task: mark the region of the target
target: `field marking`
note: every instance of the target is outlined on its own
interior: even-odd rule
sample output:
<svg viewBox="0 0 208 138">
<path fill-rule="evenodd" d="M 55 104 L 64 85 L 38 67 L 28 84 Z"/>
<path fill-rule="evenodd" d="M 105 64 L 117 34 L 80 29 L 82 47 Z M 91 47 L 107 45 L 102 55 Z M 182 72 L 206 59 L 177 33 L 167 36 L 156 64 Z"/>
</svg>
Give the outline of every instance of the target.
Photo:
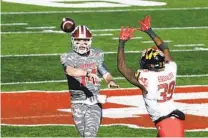
<svg viewBox="0 0 208 138">
<path fill-rule="evenodd" d="M 41 32 L 48 33 L 64 33 L 66 32 L 60 31 L 48 30 L 44 30 Z M 106 33 L 108 34 L 93 34 L 93 36 L 112 36 L 114 34 L 110 33 Z"/>
<path fill-rule="evenodd" d="M 12 55 L 1 55 L 1 58 L 17 57 L 31 57 L 35 56 L 33 57 L 37 56 L 35 57 L 44 56 L 59 56 L 63 54 L 64 53 L 53 53 L 51 54 L 28 54 L 16 55 L 18 54 Z M 208 47 L 207 49 L 205 48 L 203 49 L 197 48 L 193 49 L 186 49 L 182 50 L 184 49 L 178 50 L 171 50 L 171 52 L 191 52 L 200 51 L 198 52 L 208 51 Z M 141 53 L 144 51 L 125 51 L 125 53 L 130 53 L 134 54 L 137 53 Z M 108 52 L 104 52 L 104 54 L 117 54 L 117 51 L 110 51 Z"/>
<path fill-rule="evenodd" d="M 178 47 L 191 47 L 200 46 L 198 47 L 202 46 L 206 46 L 203 44 L 178 44 L 173 46 Z"/>
<path fill-rule="evenodd" d="M 195 47 L 195 50 L 201 50 L 204 51 L 202 50 L 207 51 L 208 49 L 208 48 Z"/>
<path fill-rule="evenodd" d="M 64 33 L 63 31 L 53 30 L 45 30 L 41 31 L 27 31 L 11 32 L 0 32 L 0 34 L 4 35 L 5 34 L 36 34 L 41 33 L 39 34 L 46 33 Z M 152 28 L 155 30 L 187 30 L 192 29 L 190 30 L 195 29 L 208 29 L 208 26 L 193 26 L 191 27 L 173 27 L 157 28 Z M 120 31 L 120 27 L 119 29 L 93 29 L 90 31 L 95 32 L 105 32 L 116 31 Z"/>
<path fill-rule="evenodd" d="M 143 114 L 143 113 L 146 108 L 145 107 L 141 107 L 141 103 L 138 103 L 138 98 L 142 103 L 143 105 L 143 100 L 141 100 L 142 96 L 141 94 L 139 98 L 137 94 L 136 98 L 134 95 L 130 96 L 131 94 L 127 96 L 122 94 L 124 96 L 120 97 L 120 101 L 116 100 L 119 97 L 115 95 L 114 94 L 111 98 L 111 102 L 108 104 L 113 103 L 123 105 L 128 105 L 127 101 L 128 103 L 129 99 L 133 100 L 131 101 L 135 107 L 125 107 L 122 106 L 118 108 L 113 108 L 109 107 L 109 105 L 105 107 L 105 104 L 103 110 L 106 114 L 104 115 L 103 122 L 102 126 L 111 126 L 116 125 L 121 126 L 125 125 L 131 128 L 139 128 L 144 127 L 142 128 L 147 129 L 156 128 L 152 125 L 144 125 L 146 124 L 135 123 L 135 119 L 131 118 L 128 122 L 120 120 L 119 122 L 120 118 L 115 118 L 114 114 L 116 113 L 123 112 L 128 112 L 128 111 L 133 114 L 126 114 L 129 116 L 125 116 L 125 118 L 134 117 L 136 117 L 136 119 L 139 119 L 139 114 Z M 10 117 L 12 113 L 7 109 L 10 109 L 12 105 L 6 106 L 5 105 L 9 104 L 10 102 L 6 99 L 13 99 L 15 101 L 15 95 L 14 98 L 10 97 L 13 95 L 7 95 L 4 100 L 4 108 L 8 110 L 7 114 L 9 113 L 9 115 L 10 116 L 5 116 L 2 120 L 7 122 L 2 123 L 3 125 L 12 126 L 29 126 L 50 125 L 63 125 L 61 124 L 56 122 L 58 116 L 59 118 L 64 117 L 71 117 L 71 114 L 64 114 L 60 113 L 55 115 L 49 109 L 48 111 L 53 114 L 45 115 L 40 115 L 28 114 L 22 114 L 22 116 L 18 116 Z M 191 106 L 194 105 L 198 107 L 200 107 L 199 102 L 198 104 L 182 103 L 177 103 L 175 104 L 179 104 L 183 105 L 183 109 L 179 108 L 183 111 L 188 115 L 192 115 L 192 109 L 194 113 L 198 113 L 198 109 L 194 107 Z M 191 123 L 194 123 L 190 121 L 188 122 L 187 122 L 190 126 L 186 128 L 190 131 L 197 131 L 203 130 L 201 131 L 207 130 L 207 126 L 206 123 L 198 127 L 196 127 Z M 192 94 L 189 96 L 190 100 L 203 98 L 202 94 L 206 97 L 205 93 L 196 93 L 194 94 L 198 94 L 198 97 Z M 183 102 L 183 98 L 187 98 L 186 96 L 189 92 L 187 91 L 189 90 L 193 90 L 187 87 L 184 89 L 184 93 L 186 90 L 188 93 L 185 94 L 181 93 L 185 96 L 181 96 Z M 41 121 L 45 119 L 44 118 L 50 119 L 49 124 L 41 124 Z M 34 125 L 32 120 L 29 119 L 31 119 L 35 119 L 39 120 L 39 123 L 35 124 Z M 29 102 L 25 101 L 26 102 L 19 105 L 19 106 L 23 108 L 22 104 L 27 105 L 31 103 L 28 99 Z M 28 124 L 22 123 L 20 121 L 24 119 L 28 119 Z M 118 120 L 113 122 L 108 120 L 106 120 L 109 118 L 114 118 Z M 72 120 L 68 122 L 67 123 L 62 126 L 66 125 L 70 124 L 74 127 Z M 62 98 L 68 101 L 68 98 L 65 97 L 67 96 L 62 94 Z M 15 120 L 16 124 L 10 124 L 10 123 Z M 197 118 L 199 118 L 201 114 L 196 114 Z M 140 112 L 136 110 L 134 110 L 138 108 L 134 108 L 139 107 Z M 19 96 L 20 99 L 25 96 L 23 94 L 20 98 Z M 55 97 L 58 95 L 52 95 L 50 96 Z M 31 106 L 26 106 L 25 105 L 26 109 Z M 41 101 L 45 101 L 43 97 Z M 201 107 L 201 111 L 203 111 L 203 107 Z M 59 107 L 55 109 L 58 111 Z M 204 122 L 203 121 L 202 119 L 200 123 Z M 109 92 L 113 93 L 113 91 L 109 91 Z M 202 105 L 208 105 L 203 103 Z M 49 102 L 53 102 L 51 101 L 48 99 Z M 24 111 L 19 114 L 26 112 Z M 31 96 L 35 94 L 30 94 Z M 122 99 L 124 99 L 125 97 L 126 101 Z M 40 94 L 42 95 L 41 97 L 45 95 Z M 43 104 L 39 104 L 38 106 Z M 188 111 L 186 110 L 184 109 L 188 109 Z M 146 111 L 145 114 L 147 114 Z M 194 119 L 193 116 L 192 119 Z M 143 118 L 144 120 L 144 115 Z"/>
<path fill-rule="evenodd" d="M 24 26 L 29 24 L 27 23 L 7 23 L 3 24 L 0 24 L 0 26 Z"/>
<path fill-rule="evenodd" d="M 64 93 L 69 91 L 69 90 L 53 91 L 49 90 L 51 91 L 45 90 L 27 90 L 23 91 L 12 91 L 0 92 L 3 93 L 21 93 L 36 92 L 41 92 L 39 91 L 46 93 Z M 132 86 L 134 87 L 128 88 L 118 88 L 114 89 L 112 88 L 108 88 L 100 89 L 100 91 L 110 91 L 108 90 L 112 91 L 111 90 L 115 91 L 126 90 L 138 90 L 139 88 Z M 208 85 L 182 85 L 180 86 L 176 86 L 176 88 L 193 88 L 204 87 L 208 87 Z"/>
<path fill-rule="evenodd" d="M 42 26 L 38 27 L 24 27 L 29 30 L 40 29 L 55 29 L 57 27 L 53 26 Z"/>
<path fill-rule="evenodd" d="M 52 115 L 47 115 L 35 116 L 31 116 L 17 117 L 8 117 L 2 118 L 0 119 L 5 120 L 18 119 L 16 120 L 23 119 L 28 119 L 41 118 L 47 118 L 60 117 L 70 116 L 72 115 L 60 114 L 58 115 L 56 114 Z"/>
<path fill-rule="evenodd" d="M 142 39 L 144 37 L 132 37 L 131 40 L 138 39 Z M 112 40 L 118 40 L 120 38 L 116 37 L 113 37 Z"/>
<path fill-rule="evenodd" d="M 208 26 L 194 26 L 190 27 L 167 27 L 153 28 L 155 30 L 183 30 L 186 29 L 184 30 L 191 29 L 208 29 Z M 120 28 L 116 29 L 93 29 L 90 31 L 95 32 L 103 32 L 116 31 L 120 31 Z"/>
<path fill-rule="evenodd" d="M 5 124 L 3 123 L 0 125 L 5 126 L 11 126 L 26 127 L 32 127 L 47 126 L 65 126 L 74 127 L 74 124 L 69 125 L 71 124 L 41 124 L 31 125 L 27 125 L 11 124 Z M 132 125 L 124 124 L 120 123 L 122 124 L 108 124 L 110 125 L 105 124 L 101 124 L 102 127 L 117 126 L 126 126 L 131 128 L 146 129 L 151 129 L 155 130 L 157 128 L 153 127 L 140 127 L 136 125 Z M 208 128 L 204 128 L 206 129 L 199 129 L 185 130 L 187 132 L 191 132 L 204 131 L 208 131 Z"/>
<path fill-rule="evenodd" d="M 152 41 L 143 41 L 140 43 L 155 43 Z M 167 43 L 174 42 L 172 40 L 162 40 Z"/>
<path fill-rule="evenodd" d="M 28 12 L 1 12 L 1 15 L 12 15 L 19 14 L 17 15 L 28 14 L 56 14 L 60 13 L 58 14 L 69 13 L 95 13 L 100 12 L 98 13 L 103 12 L 105 13 L 110 12 L 128 12 L 133 11 L 131 12 L 142 11 L 140 12 L 145 11 L 178 11 L 195 10 L 207 10 L 208 8 L 208 7 L 194 7 L 190 8 L 155 8 L 139 9 L 120 9 L 104 10 L 82 10 L 66 11 L 44 11 Z"/>
<path fill-rule="evenodd" d="M 93 34 L 93 36 L 112 36 L 114 34 L 109 33 L 107 34 Z"/>
<path fill-rule="evenodd" d="M 67 80 L 47 80 L 45 81 L 35 81 L 31 82 L 33 81 L 29 82 L 15 82 L 1 83 L 1 85 L 9 85 L 24 84 L 38 84 L 42 83 L 40 84 L 47 83 L 58 83 L 67 82 Z M 175 77 L 180 78 L 187 78 L 192 77 L 190 78 L 195 77 L 208 77 L 208 74 L 201 74 L 197 75 L 178 75 Z M 125 80 L 125 78 L 123 77 L 114 77 L 115 80 Z"/>
</svg>

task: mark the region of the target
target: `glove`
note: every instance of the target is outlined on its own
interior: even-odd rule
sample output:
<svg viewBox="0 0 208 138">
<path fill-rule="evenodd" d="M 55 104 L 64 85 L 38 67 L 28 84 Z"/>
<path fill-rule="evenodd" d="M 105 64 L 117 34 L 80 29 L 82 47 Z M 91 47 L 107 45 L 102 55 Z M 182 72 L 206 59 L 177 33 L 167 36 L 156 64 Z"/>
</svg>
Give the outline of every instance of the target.
<svg viewBox="0 0 208 138">
<path fill-rule="evenodd" d="M 138 20 L 138 22 L 141 26 L 142 27 L 138 27 L 137 30 L 144 31 L 144 32 L 148 31 L 151 27 L 150 23 L 151 21 L 151 17 L 150 16 L 146 16 L 146 17 L 141 20 L 143 21 Z"/>
<path fill-rule="evenodd" d="M 119 40 L 122 41 L 127 41 L 131 38 L 133 37 L 133 33 L 135 30 L 135 28 L 128 27 L 124 28 L 123 25 L 120 31 Z"/>
</svg>

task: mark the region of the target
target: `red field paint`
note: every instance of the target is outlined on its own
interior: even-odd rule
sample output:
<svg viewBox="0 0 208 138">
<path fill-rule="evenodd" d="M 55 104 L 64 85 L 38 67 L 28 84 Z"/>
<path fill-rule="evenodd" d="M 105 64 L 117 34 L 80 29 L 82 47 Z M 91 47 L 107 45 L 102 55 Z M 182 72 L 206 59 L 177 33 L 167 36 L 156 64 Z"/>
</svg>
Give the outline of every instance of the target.
<svg viewBox="0 0 208 138">
<path fill-rule="evenodd" d="M 70 111 L 70 94 L 67 92 L 50 93 L 46 92 L 26 92 L 22 93 L 1 93 L 2 101 L 2 115 L 1 122 L 2 124 L 21 125 L 33 125 L 56 124 L 73 124 L 72 115 Z M 104 94 L 108 96 L 108 102 L 103 105 L 103 116 L 102 125 L 120 124 L 133 125 L 140 127 L 154 127 L 154 125 L 150 119 L 149 115 L 147 114 L 141 94 L 141 91 L 136 89 L 125 89 L 123 90 L 102 90 L 100 94 Z M 208 85 L 203 87 L 180 87 L 176 88 L 175 93 L 176 96 L 174 98 L 177 106 L 186 113 L 185 127 L 187 130 L 200 129 L 204 129 L 208 128 Z"/>
</svg>

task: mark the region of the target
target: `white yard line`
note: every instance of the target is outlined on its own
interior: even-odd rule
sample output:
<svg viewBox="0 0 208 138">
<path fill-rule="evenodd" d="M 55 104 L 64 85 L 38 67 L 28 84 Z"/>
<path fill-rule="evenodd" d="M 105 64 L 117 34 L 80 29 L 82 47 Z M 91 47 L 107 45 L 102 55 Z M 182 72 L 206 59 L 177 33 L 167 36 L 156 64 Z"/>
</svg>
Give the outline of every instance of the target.
<svg viewBox="0 0 208 138">
<path fill-rule="evenodd" d="M 57 27 L 53 26 L 42 26 L 38 27 L 24 27 L 29 30 L 42 29 L 55 29 Z"/>
<path fill-rule="evenodd" d="M 7 23 L 3 24 L 0 24 L 2 26 L 24 26 L 29 24 L 27 23 Z"/>
<path fill-rule="evenodd" d="M 53 53 L 51 54 L 26 54 L 16 55 L 18 54 L 10 55 L 1 55 L 2 58 L 11 57 L 26 57 L 41 56 L 58 56 L 64 54 L 62 53 Z M 178 50 L 171 50 L 171 52 L 189 52 L 200 51 L 204 52 L 202 51 L 208 51 L 208 49 L 203 49 L 198 48 L 194 49 L 186 49 L 182 50 L 184 49 Z M 104 54 L 117 54 L 117 51 L 110 51 L 108 52 L 104 52 Z M 140 53 L 143 51 L 125 51 L 125 53 Z"/>
<path fill-rule="evenodd" d="M 40 31 L 28 31 L 12 32 L 0 32 L 0 34 L 4 35 L 5 34 L 34 34 L 38 33 L 36 34 L 41 33 L 64 33 L 63 31 L 51 30 L 44 30 Z M 161 28 L 152 28 L 155 30 L 186 30 L 201 29 L 208 29 L 208 26 L 196 26 L 194 27 L 177 27 Z M 119 29 L 93 29 L 90 31 L 95 32 L 107 32 L 116 31 L 120 31 L 120 27 Z"/>
<path fill-rule="evenodd" d="M 198 47 L 203 46 L 204 46 L 204 44 L 178 44 L 173 46 L 178 47 L 191 47 L 200 46 Z"/>
<path fill-rule="evenodd" d="M 53 91 L 49 90 L 26 90 L 24 91 L 10 91 L 0 92 L 3 93 L 8 93 L 6 94 L 11 93 L 25 93 L 38 92 L 36 93 L 40 92 L 43 93 L 41 92 L 48 93 L 53 93 L 51 94 L 60 93 L 64 93 L 70 91 L 68 90 L 62 90 L 56 91 L 58 90 L 54 91 L 56 90 Z M 138 87 L 132 87 L 130 88 L 115 88 L 117 89 L 113 88 L 106 88 L 100 90 L 102 91 L 107 91 L 111 90 L 115 91 L 126 90 L 138 90 Z M 180 86 L 176 86 L 176 88 L 188 88 L 192 87 L 190 88 L 199 87 L 208 87 L 208 85 L 182 85 Z"/>
<path fill-rule="evenodd" d="M 93 36 L 110 36 L 114 35 L 109 33 L 107 34 L 93 34 Z"/>
<path fill-rule="evenodd" d="M 132 37 L 131 40 L 138 39 L 142 39 L 144 37 Z M 116 37 L 111 38 L 114 40 L 118 40 L 120 38 Z"/>
<path fill-rule="evenodd" d="M 195 47 L 195 50 L 199 50 L 206 51 L 208 50 L 208 48 Z"/>
<path fill-rule="evenodd" d="M 140 43 L 155 43 L 152 41 L 143 41 Z M 172 40 L 163 40 L 164 42 L 168 42 L 166 43 L 172 42 Z"/>
<path fill-rule="evenodd" d="M 104 10 L 81 10 L 65 11 L 44 11 L 28 12 L 1 12 L 2 15 L 19 14 L 17 15 L 28 14 L 56 14 L 60 13 L 58 14 L 69 13 L 96 13 L 101 12 L 105 13 L 110 12 L 128 12 L 133 11 L 131 12 L 137 11 L 141 11 L 139 12 L 146 11 L 178 11 L 195 10 L 207 10 L 208 8 L 208 7 L 194 7 L 190 8 L 155 8 L 139 9 L 120 9 Z"/>
<path fill-rule="evenodd" d="M 1 85 L 9 85 L 24 84 L 36 84 L 51 83 L 58 83 L 67 82 L 67 80 L 48 80 L 44 81 L 40 81 L 28 82 L 13 82 L 5 83 L 1 83 Z M 178 78 L 182 78 L 197 77 L 208 77 L 208 74 L 200 74 L 198 75 L 177 75 Z M 126 78 L 122 77 L 116 77 L 113 79 L 118 80 L 123 80 Z"/>
</svg>

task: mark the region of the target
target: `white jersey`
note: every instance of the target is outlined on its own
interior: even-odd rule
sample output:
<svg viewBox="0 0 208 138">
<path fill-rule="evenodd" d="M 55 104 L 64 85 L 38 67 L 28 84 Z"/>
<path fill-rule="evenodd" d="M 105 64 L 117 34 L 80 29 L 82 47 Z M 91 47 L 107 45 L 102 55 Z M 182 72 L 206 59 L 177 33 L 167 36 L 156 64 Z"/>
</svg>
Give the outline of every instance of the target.
<svg viewBox="0 0 208 138">
<path fill-rule="evenodd" d="M 163 116 L 165 116 L 172 112 L 172 111 L 176 109 L 175 105 L 174 107 L 174 102 L 172 98 L 176 82 L 176 79 L 177 67 L 176 63 L 172 61 L 166 64 L 165 63 L 165 67 L 164 71 L 157 72 L 146 70 L 138 70 L 139 76 L 138 80 L 139 80 L 140 83 L 144 85 L 148 92 L 148 94 L 143 97 L 145 102 L 145 105 L 149 114 L 152 119 L 152 121 L 156 121 L 158 119 Z"/>
</svg>

